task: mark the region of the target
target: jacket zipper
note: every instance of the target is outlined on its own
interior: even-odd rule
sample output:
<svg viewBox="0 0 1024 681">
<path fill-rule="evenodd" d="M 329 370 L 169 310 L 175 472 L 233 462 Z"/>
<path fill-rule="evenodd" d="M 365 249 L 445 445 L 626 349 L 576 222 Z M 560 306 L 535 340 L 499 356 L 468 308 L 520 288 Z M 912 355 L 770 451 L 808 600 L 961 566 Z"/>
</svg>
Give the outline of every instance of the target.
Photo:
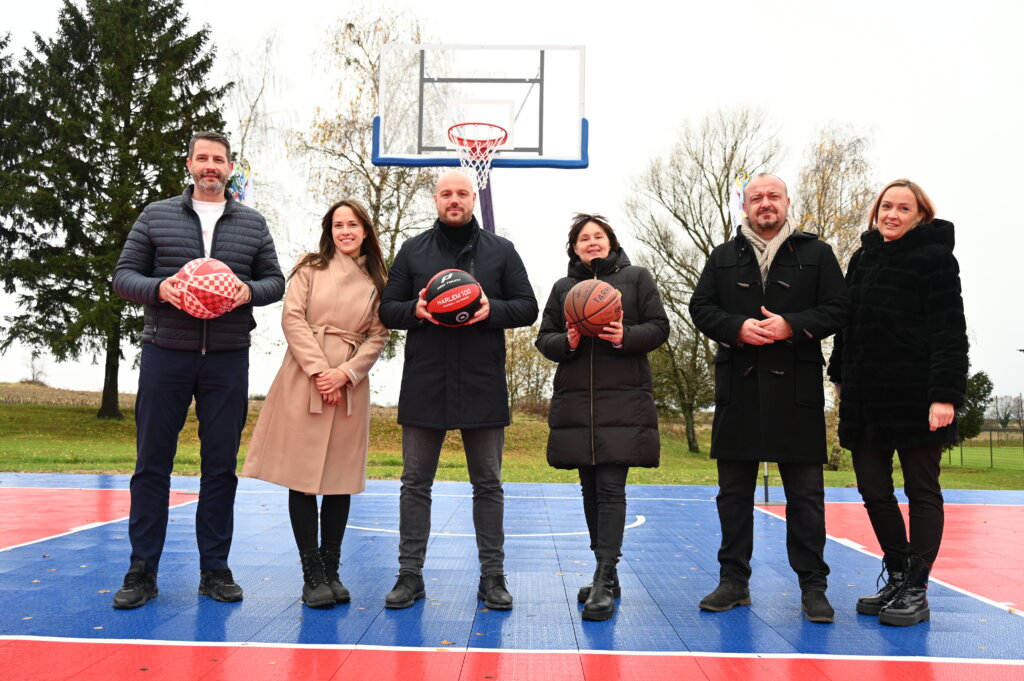
<svg viewBox="0 0 1024 681">
<path fill-rule="evenodd" d="M 203 320 L 202 324 L 201 341 L 201 356 L 205 357 L 207 352 L 208 320 Z M 213 258 L 215 248 L 217 229 L 219 222 L 225 217 L 223 212 L 215 223 L 211 240 L 210 253 L 203 253 L 206 258 Z M 193 207 L 193 213 L 196 213 L 196 217 L 199 223 L 199 235 L 201 244 L 205 252 L 205 244 L 203 240 L 202 229 L 202 221 L 198 220 L 198 216 Z M 228 206 L 225 204 L 225 213 Z"/>
<path fill-rule="evenodd" d="M 594 350 L 595 340 L 590 337 L 590 344 L 591 346 L 589 355 L 590 367 L 589 375 L 590 385 L 589 405 L 590 407 L 590 430 L 592 458 L 592 465 L 596 467 L 596 453 L 594 411 Z M 598 277 L 595 270 L 593 278 L 597 281 Z"/>
<path fill-rule="evenodd" d="M 595 426 L 594 421 L 594 374 L 593 369 L 594 363 L 593 359 L 594 351 L 594 341 L 591 337 L 590 342 L 591 346 L 589 355 L 590 367 L 589 377 L 590 379 L 590 398 L 589 402 L 590 410 L 590 430 L 592 457 L 592 465 L 596 466 Z"/>
</svg>

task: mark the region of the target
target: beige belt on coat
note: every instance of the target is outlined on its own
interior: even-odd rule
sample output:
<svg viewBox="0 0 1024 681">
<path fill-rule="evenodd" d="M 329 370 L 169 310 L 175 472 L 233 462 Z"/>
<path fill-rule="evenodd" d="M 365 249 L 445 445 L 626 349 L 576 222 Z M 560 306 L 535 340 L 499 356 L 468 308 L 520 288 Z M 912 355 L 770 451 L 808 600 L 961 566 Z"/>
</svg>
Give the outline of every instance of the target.
<svg viewBox="0 0 1024 681">
<path fill-rule="evenodd" d="M 320 347 L 324 348 L 325 338 L 328 334 L 336 336 L 351 346 L 354 352 L 367 337 L 363 334 L 328 325 L 310 325 L 310 329 L 313 333 Z M 323 398 L 316 385 L 315 379 L 310 378 L 310 393 L 309 412 L 315 414 L 321 414 L 323 410 Z M 345 388 L 345 395 L 347 406 L 347 415 L 351 417 L 352 409 L 351 392 L 353 387 L 351 377 Z"/>
</svg>

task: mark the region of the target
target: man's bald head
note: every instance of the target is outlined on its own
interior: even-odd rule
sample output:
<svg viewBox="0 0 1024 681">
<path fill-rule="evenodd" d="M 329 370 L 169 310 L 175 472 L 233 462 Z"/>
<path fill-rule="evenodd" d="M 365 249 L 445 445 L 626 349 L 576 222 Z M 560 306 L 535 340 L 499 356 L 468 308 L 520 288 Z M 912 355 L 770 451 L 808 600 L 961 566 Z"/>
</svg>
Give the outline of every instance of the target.
<svg viewBox="0 0 1024 681">
<path fill-rule="evenodd" d="M 467 175 L 459 170 L 450 170 L 442 174 L 436 182 L 434 198 L 438 216 L 441 221 L 451 226 L 460 226 L 469 222 L 472 218 L 476 195 L 473 189 L 473 183 Z"/>
</svg>

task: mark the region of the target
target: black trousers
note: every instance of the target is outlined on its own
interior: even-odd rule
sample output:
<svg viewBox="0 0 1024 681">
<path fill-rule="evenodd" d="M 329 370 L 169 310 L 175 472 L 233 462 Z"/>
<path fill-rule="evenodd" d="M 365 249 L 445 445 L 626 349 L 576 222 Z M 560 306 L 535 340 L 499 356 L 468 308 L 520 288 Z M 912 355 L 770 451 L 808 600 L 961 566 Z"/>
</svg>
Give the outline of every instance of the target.
<svg viewBox="0 0 1024 681">
<path fill-rule="evenodd" d="M 909 553 L 920 555 L 929 566 L 935 561 L 940 547 L 944 525 L 944 501 L 939 481 L 942 450 L 941 443 L 899 448 L 898 454 L 904 477 L 904 489 L 909 501 L 909 534 L 894 493 L 893 472 L 893 448 L 860 447 L 852 452 L 858 487 L 878 542 L 886 556 L 901 557 Z"/>
<path fill-rule="evenodd" d="M 797 575 L 802 590 L 826 590 L 829 568 L 823 557 L 825 539 L 823 464 L 778 463 L 787 501 L 786 508 L 787 550 L 790 565 Z M 717 460 L 720 491 L 716 498 L 721 527 L 722 541 L 718 555 L 721 580 L 746 585 L 751 575 L 750 561 L 753 550 L 753 507 L 760 461 L 756 460 Z"/>
<path fill-rule="evenodd" d="M 346 525 L 349 517 L 351 502 L 351 495 L 323 495 L 319 510 L 317 504 L 317 496 L 289 489 L 289 514 L 296 543 L 300 553 L 315 549 L 319 546 L 329 550 L 340 551 Z M 318 529 L 320 537 L 318 545 Z"/>
<path fill-rule="evenodd" d="M 626 502 L 625 485 L 629 470 L 628 465 L 600 464 L 595 466 L 583 466 L 578 469 L 583 499 L 584 511 L 590 537 L 590 547 L 599 562 L 616 564 L 621 555 L 626 514 Z"/>
<path fill-rule="evenodd" d="M 129 522 L 129 535 L 132 547 L 131 561 L 144 560 L 151 572 L 157 573 L 167 531 L 170 480 L 178 437 L 194 397 L 199 426 L 201 465 L 200 493 L 196 511 L 196 534 L 202 571 L 227 568 L 233 529 L 233 511 L 237 479 L 235 472 L 241 435 L 245 423 L 248 404 L 247 386 L 249 362 L 248 348 L 206 353 L 170 350 L 147 343 L 142 348 L 139 384 L 135 410 L 137 431 L 137 464 L 130 483 L 131 503 Z"/>
</svg>

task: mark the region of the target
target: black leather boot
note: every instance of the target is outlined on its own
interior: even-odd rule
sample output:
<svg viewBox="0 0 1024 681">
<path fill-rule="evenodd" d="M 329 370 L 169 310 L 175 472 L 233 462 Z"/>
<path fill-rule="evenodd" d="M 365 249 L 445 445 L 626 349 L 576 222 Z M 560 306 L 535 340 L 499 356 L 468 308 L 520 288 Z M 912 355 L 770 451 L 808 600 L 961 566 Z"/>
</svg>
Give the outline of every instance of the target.
<svg viewBox="0 0 1024 681">
<path fill-rule="evenodd" d="M 335 603 L 340 604 L 349 603 L 351 599 L 349 590 L 341 583 L 339 574 L 340 558 L 340 550 L 321 547 L 319 550 L 324 569 L 328 587 L 331 589 L 334 597 Z"/>
<path fill-rule="evenodd" d="M 304 578 L 304 583 L 302 591 L 302 600 L 309 608 L 331 608 L 335 603 L 334 595 L 328 584 L 319 549 L 313 548 L 300 553 Z"/>
<path fill-rule="evenodd" d="M 503 573 L 493 573 L 481 576 L 479 584 L 477 596 L 479 600 L 483 601 L 486 607 L 493 610 L 511 610 L 513 606 L 513 598 L 508 590 L 506 581 Z"/>
<path fill-rule="evenodd" d="M 920 555 L 911 554 L 907 556 L 904 569 L 905 577 L 905 582 L 895 596 L 892 601 L 882 607 L 879 613 L 879 623 L 894 626 L 911 626 L 930 619 L 930 610 L 926 595 L 930 567 Z"/>
<path fill-rule="evenodd" d="M 887 574 L 887 580 L 880 590 L 874 595 L 859 598 L 856 604 L 856 611 L 861 614 L 868 615 L 878 615 L 882 607 L 892 601 L 904 583 L 904 567 L 905 559 L 900 556 L 892 556 L 886 555 L 883 559 L 883 574 Z"/>
<path fill-rule="evenodd" d="M 611 587 L 614 598 L 619 598 L 621 595 L 621 589 L 617 573 L 617 568 L 613 567 L 612 570 L 612 580 Z M 591 583 L 581 587 L 578 591 L 578 603 L 585 603 L 589 597 L 593 584 Z"/>
<path fill-rule="evenodd" d="M 583 620 L 598 621 L 603 621 L 611 618 L 615 610 L 615 596 L 613 592 L 613 582 L 615 578 L 616 566 L 611 563 L 601 562 L 597 566 L 589 594 L 585 601 L 582 616 Z"/>
<path fill-rule="evenodd" d="M 385 598 L 385 608 L 392 609 L 402 609 L 410 607 L 418 600 L 425 598 L 425 589 L 422 575 L 409 571 L 400 571 L 395 585 Z"/>
</svg>

